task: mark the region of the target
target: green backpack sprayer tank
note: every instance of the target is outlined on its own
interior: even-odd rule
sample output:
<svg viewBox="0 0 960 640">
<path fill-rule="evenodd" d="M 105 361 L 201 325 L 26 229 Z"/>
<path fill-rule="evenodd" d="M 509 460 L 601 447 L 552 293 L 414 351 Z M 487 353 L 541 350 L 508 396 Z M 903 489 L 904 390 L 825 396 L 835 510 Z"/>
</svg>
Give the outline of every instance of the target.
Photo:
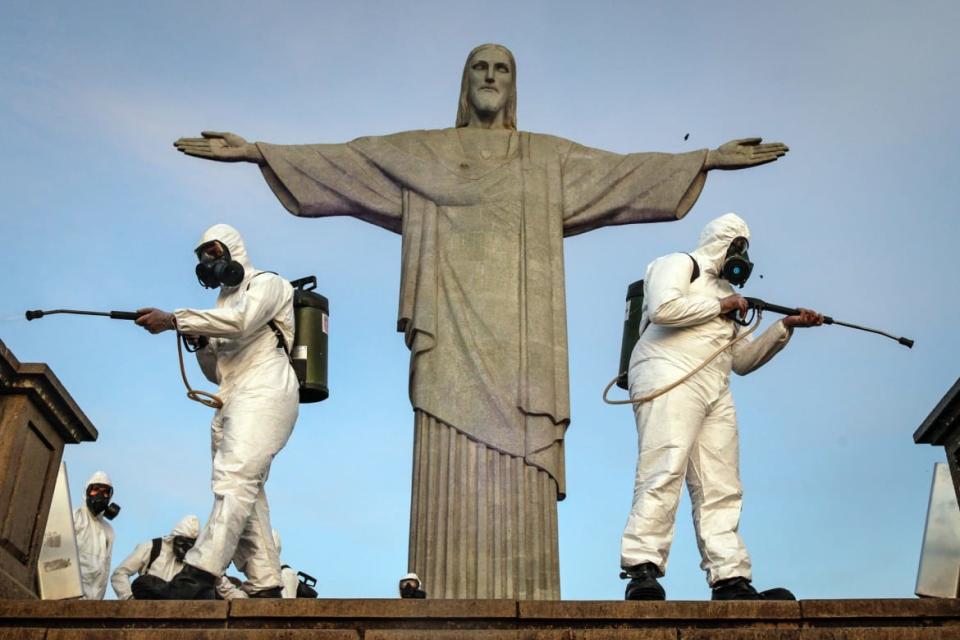
<svg viewBox="0 0 960 640">
<path fill-rule="evenodd" d="M 643 301 L 643 280 L 639 280 L 630 284 L 627 290 L 625 314 L 621 346 L 620 361 L 616 383 L 618 387 L 628 391 L 628 373 L 630 357 L 634 346 L 638 339 L 641 320 Z"/>
<path fill-rule="evenodd" d="M 329 302 L 326 297 L 315 292 L 317 281 L 315 275 L 291 281 L 294 291 L 295 334 L 293 347 L 290 354 L 292 362 L 300 383 L 300 403 L 308 403 L 322 401 L 328 397 L 328 352 Z"/>
</svg>

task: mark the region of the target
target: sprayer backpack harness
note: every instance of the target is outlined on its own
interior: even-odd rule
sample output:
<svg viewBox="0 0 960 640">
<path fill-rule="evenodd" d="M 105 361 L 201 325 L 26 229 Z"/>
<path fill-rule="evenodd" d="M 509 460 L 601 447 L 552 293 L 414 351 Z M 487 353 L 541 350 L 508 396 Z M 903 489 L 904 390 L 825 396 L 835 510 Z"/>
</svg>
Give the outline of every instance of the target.
<svg viewBox="0 0 960 640">
<path fill-rule="evenodd" d="M 277 346 L 283 350 L 294 371 L 297 375 L 298 383 L 302 382 L 300 375 L 294 363 L 293 358 L 282 331 L 274 319 L 270 319 L 266 324 L 273 332 L 277 339 Z M 249 291 L 253 279 L 264 274 L 280 275 L 275 272 L 269 271 L 260 271 L 250 278 L 244 291 Z"/>
<path fill-rule="evenodd" d="M 151 566 L 160 555 L 163 538 L 159 537 L 152 539 L 152 545 L 148 561 L 140 573 L 144 575 L 146 574 Z"/>
<path fill-rule="evenodd" d="M 621 371 L 617 379 L 617 385 L 626 390 L 628 389 L 627 382 L 627 369 L 629 362 L 630 352 L 645 330 L 650 323 L 648 318 L 646 323 L 641 323 L 635 339 L 626 355 L 626 362 L 621 358 Z M 690 254 L 685 254 L 692 260 L 693 267 L 689 282 L 691 284 L 699 278 L 700 274 L 700 270 L 699 265 L 694 257 Z M 637 303 L 638 310 L 642 312 L 644 294 L 643 293 L 644 281 L 641 280 L 631 286 L 639 285 L 639 293 Z"/>
</svg>

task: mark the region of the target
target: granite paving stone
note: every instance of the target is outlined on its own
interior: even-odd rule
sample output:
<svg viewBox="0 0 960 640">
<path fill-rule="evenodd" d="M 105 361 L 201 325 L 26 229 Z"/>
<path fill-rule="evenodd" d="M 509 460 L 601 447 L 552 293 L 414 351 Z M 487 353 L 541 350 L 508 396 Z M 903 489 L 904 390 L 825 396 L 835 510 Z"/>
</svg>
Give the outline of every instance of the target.
<svg viewBox="0 0 960 640">
<path fill-rule="evenodd" d="M 809 600 L 801 601 L 801 616 L 806 620 L 818 618 L 899 618 L 903 617 L 916 618 L 951 618 L 960 620 L 960 599 L 923 598 L 925 599 L 866 599 L 832 600 Z"/>
<path fill-rule="evenodd" d="M 797 602 L 726 602 L 692 601 L 638 602 L 612 601 L 548 601 L 544 602 L 520 601 L 519 606 L 520 620 L 613 620 L 655 621 L 712 620 L 769 621 L 799 623 L 800 609 Z"/>
</svg>

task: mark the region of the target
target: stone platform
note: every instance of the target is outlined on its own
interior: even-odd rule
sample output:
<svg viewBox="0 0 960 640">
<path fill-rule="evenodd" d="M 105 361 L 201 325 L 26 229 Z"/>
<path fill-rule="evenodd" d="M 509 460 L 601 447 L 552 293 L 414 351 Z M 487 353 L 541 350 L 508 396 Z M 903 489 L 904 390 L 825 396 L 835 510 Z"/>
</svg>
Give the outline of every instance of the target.
<svg viewBox="0 0 960 640">
<path fill-rule="evenodd" d="M 766 638 L 790 640 L 960 640 L 960 600 L 812 600 L 796 602 L 674 602 L 646 603 L 611 601 L 403 600 L 294 600 L 214 602 L 114 602 L 52 602 L 16 600 L 0 601 L 0 640 L 82 640 L 101 638 L 136 640 L 267 640 L 415 640 L 604 640 L 756 640 Z"/>
</svg>

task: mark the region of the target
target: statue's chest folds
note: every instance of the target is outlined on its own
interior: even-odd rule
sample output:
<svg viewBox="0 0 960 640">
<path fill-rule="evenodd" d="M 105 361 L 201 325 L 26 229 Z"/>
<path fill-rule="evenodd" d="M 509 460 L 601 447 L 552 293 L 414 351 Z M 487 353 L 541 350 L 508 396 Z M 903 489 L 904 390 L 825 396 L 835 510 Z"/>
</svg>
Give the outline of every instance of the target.
<svg viewBox="0 0 960 640">
<path fill-rule="evenodd" d="M 442 236 L 470 236 L 473 242 L 484 244 L 510 243 L 512 238 L 518 238 L 521 230 L 522 205 L 520 199 L 498 199 L 475 204 L 440 207 L 439 228 Z"/>
</svg>

